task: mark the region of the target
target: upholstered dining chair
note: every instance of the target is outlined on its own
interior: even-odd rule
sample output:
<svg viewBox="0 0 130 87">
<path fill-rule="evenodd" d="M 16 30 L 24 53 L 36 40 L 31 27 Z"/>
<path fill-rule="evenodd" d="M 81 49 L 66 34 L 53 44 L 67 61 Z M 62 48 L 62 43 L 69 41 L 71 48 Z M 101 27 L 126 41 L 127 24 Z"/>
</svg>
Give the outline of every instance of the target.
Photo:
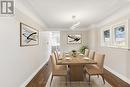
<svg viewBox="0 0 130 87">
<path fill-rule="evenodd" d="M 88 57 L 89 51 L 89 49 L 85 49 L 85 51 L 84 55 Z"/>
<path fill-rule="evenodd" d="M 93 64 L 88 66 L 87 68 L 86 66 L 86 74 L 90 75 L 89 76 L 89 85 L 90 83 L 90 76 L 95 75 L 100 75 L 102 78 L 105 85 L 104 73 L 103 72 L 103 68 L 105 56 L 104 54 L 98 53 L 96 51 L 94 58 L 94 59 L 97 63 L 98 64 Z"/>
<path fill-rule="evenodd" d="M 59 55 L 57 51 L 53 51 L 55 52 L 53 54 L 57 65 L 58 58 L 59 60 Z"/>
<path fill-rule="evenodd" d="M 59 56 L 58 51 L 54 51 L 55 56 L 58 60 L 59 58 Z"/>
<path fill-rule="evenodd" d="M 50 55 L 51 60 L 52 70 L 52 75 L 50 83 L 50 87 L 54 76 L 65 76 L 66 78 L 66 85 L 67 83 L 67 66 L 63 65 L 57 65 L 56 62 L 55 54 L 53 52 L 51 56 Z"/>
<path fill-rule="evenodd" d="M 88 58 L 93 59 L 94 59 L 95 52 L 92 50 L 90 50 L 88 56 Z"/>
<path fill-rule="evenodd" d="M 56 60 L 61 60 L 63 55 L 61 55 L 58 51 L 54 51 L 55 57 L 58 59 Z"/>
</svg>

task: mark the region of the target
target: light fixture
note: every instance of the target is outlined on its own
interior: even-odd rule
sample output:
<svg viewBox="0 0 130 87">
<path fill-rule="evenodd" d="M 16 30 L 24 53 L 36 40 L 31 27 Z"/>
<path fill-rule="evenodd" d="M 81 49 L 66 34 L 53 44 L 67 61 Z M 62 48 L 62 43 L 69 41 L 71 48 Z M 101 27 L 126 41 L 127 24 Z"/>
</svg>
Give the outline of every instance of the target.
<svg viewBox="0 0 130 87">
<path fill-rule="evenodd" d="M 80 26 L 80 22 L 76 19 L 76 16 L 72 16 L 73 24 L 73 25 L 69 28 L 73 30 Z"/>
</svg>

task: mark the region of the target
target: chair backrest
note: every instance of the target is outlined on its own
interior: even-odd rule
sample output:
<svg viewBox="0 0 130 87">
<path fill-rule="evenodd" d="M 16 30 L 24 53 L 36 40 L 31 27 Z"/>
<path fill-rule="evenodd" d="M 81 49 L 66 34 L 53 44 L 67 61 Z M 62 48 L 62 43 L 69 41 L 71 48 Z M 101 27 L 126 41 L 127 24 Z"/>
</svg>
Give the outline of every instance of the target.
<svg viewBox="0 0 130 87">
<path fill-rule="evenodd" d="M 86 48 L 85 51 L 84 55 L 88 56 L 89 52 L 88 48 L 87 50 Z"/>
<path fill-rule="evenodd" d="M 52 68 L 52 72 L 55 70 L 56 66 L 56 61 L 55 54 L 53 52 L 50 56 L 51 58 L 51 62 Z"/>
<path fill-rule="evenodd" d="M 94 59 L 95 52 L 91 50 L 90 49 L 88 56 L 90 59 Z"/>
<path fill-rule="evenodd" d="M 54 51 L 55 58 L 59 59 L 59 55 L 57 51 Z"/>
<path fill-rule="evenodd" d="M 56 64 L 57 62 L 57 61 L 59 58 L 58 52 L 56 51 L 54 51 L 53 55 L 55 56 Z"/>
<path fill-rule="evenodd" d="M 97 63 L 98 67 L 102 70 L 103 70 L 104 61 L 105 57 L 105 54 L 97 53 L 96 51 L 94 58 L 94 59 Z"/>
</svg>

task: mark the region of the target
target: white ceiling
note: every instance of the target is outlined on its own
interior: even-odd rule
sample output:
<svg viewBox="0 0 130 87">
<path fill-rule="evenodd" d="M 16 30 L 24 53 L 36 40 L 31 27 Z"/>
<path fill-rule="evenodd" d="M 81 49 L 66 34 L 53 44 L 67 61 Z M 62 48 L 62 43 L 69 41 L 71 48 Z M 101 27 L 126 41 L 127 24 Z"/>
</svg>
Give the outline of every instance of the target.
<svg viewBox="0 0 130 87">
<path fill-rule="evenodd" d="M 76 17 L 81 23 L 80 27 L 85 28 L 83 27 L 87 27 L 93 24 L 95 24 L 101 21 L 107 17 L 112 15 L 113 13 L 117 11 L 124 6 L 128 5 L 128 0 L 28 0 L 28 1 L 32 7 L 33 11 L 34 9 L 36 13 L 37 11 L 38 16 L 43 20 L 48 27 L 49 28 L 69 28 L 72 24 L 72 15 L 76 15 Z"/>
</svg>

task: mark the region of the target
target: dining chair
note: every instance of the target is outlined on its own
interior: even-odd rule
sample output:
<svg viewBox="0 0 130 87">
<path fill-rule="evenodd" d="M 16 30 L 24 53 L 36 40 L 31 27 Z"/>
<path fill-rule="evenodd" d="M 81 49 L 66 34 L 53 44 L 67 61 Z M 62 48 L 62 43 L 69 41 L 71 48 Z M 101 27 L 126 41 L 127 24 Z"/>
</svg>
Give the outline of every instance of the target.
<svg viewBox="0 0 130 87">
<path fill-rule="evenodd" d="M 55 56 L 58 60 L 59 58 L 59 56 L 58 51 L 54 51 Z"/>
<path fill-rule="evenodd" d="M 93 59 L 94 59 L 95 52 L 92 50 L 90 50 L 88 56 L 88 58 Z"/>
<path fill-rule="evenodd" d="M 102 77 L 104 85 L 105 84 L 104 73 L 103 72 L 103 68 L 105 56 L 104 54 L 98 53 L 96 51 L 94 58 L 94 59 L 97 64 L 93 64 L 88 66 L 87 68 L 86 66 L 86 74 L 90 75 L 89 76 L 89 85 L 90 83 L 90 76 L 94 75 L 98 75 L 99 76 L 100 75 Z"/>
<path fill-rule="evenodd" d="M 58 59 L 56 60 L 61 60 L 63 56 L 64 55 L 61 55 L 58 51 L 54 51 L 55 57 Z"/>
<path fill-rule="evenodd" d="M 85 51 L 84 55 L 88 57 L 89 51 L 89 49 L 85 49 Z"/>
<path fill-rule="evenodd" d="M 65 76 L 66 78 L 66 86 L 67 84 L 67 66 L 65 65 L 57 65 L 56 62 L 55 54 L 53 52 L 50 56 L 51 60 L 52 72 L 51 80 L 50 83 L 50 87 L 54 76 Z"/>
</svg>

